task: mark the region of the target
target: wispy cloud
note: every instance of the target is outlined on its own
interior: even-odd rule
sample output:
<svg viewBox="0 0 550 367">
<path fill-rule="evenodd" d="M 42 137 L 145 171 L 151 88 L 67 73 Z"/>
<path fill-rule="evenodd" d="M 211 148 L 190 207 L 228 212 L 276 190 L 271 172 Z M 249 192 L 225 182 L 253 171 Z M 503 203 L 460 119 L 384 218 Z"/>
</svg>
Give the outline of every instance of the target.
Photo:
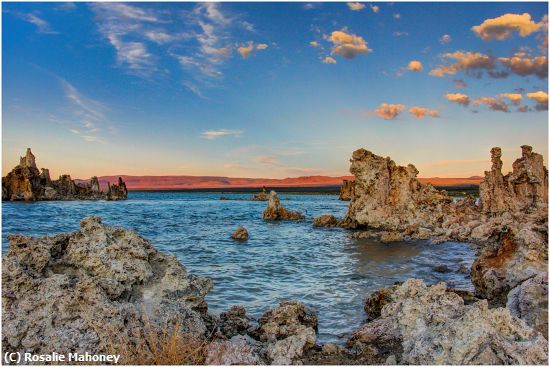
<svg viewBox="0 0 550 367">
<path fill-rule="evenodd" d="M 204 131 L 201 135 L 202 138 L 209 140 L 214 140 L 224 136 L 233 136 L 238 137 L 242 135 L 243 131 L 241 130 L 235 130 L 222 129 L 218 130 L 212 130 Z"/>
<path fill-rule="evenodd" d="M 107 123 L 105 116 L 106 106 L 102 103 L 87 97 L 80 92 L 76 87 L 61 77 L 60 79 L 61 84 L 65 93 L 66 98 L 72 107 L 72 112 L 78 121 L 78 125 L 73 126 L 69 130 L 73 133 L 80 136 L 84 141 L 93 142 L 106 143 L 102 133 L 104 127 L 111 131 L 114 129 Z"/>
<path fill-rule="evenodd" d="M 22 20 L 32 24 L 36 26 L 38 33 L 53 35 L 59 34 L 59 32 L 53 30 L 50 24 L 45 20 L 34 13 L 28 13 L 12 11 L 10 13 Z"/>
</svg>

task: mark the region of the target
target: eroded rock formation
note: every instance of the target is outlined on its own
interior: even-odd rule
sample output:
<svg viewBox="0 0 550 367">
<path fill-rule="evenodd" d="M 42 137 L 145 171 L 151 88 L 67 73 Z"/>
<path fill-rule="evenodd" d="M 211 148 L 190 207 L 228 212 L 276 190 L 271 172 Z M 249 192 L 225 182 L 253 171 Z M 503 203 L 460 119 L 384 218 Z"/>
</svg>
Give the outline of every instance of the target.
<svg viewBox="0 0 550 367">
<path fill-rule="evenodd" d="M 212 281 L 207 278 L 190 275 L 174 256 L 160 253 L 146 240 L 133 231 L 106 225 L 97 217 L 89 217 L 81 220 L 81 228 L 76 232 L 38 238 L 15 235 L 8 236 L 9 248 L 2 258 L 2 338 L 3 352 L 29 352 L 40 354 L 77 352 L 104 353 L 109 351 L 110 346 L 119 344 L 121 338 L 129 338 L 131 342 L 144 337 L 147 325 L 179 325 L 183 332 L 205 337 L 211 322 L 204 297 L 212 287 Z"/>
<path fill-rule="evenodd" d="M 418 171 L 411 163 L 406 167 L 396 165 L 394 161 L 389 158 L 380 157 L 364 149 L 359 149 L 352 154 L 350 171 L 356 178 L 354 184 L 354 193 L 344 223 L 349 227 L 367 227 L 381 230 L 404 231 L 413 226 L 431 229 L 439 227 L 449 210 L 452 200 L 446 192 L 435 189 L 432 185 L 420 183 L 416 178 Z"/>
<path fill-rule="evenodd" d="M 268 220 L 301 220 L 305 218 L 301 213 L 291 211 L 283 207 L 275 191 L 271 191 L 269 197 L 268 205 L 263 214 L 263 219 Z"/>
<path fill-rule="evenodd" d="M 501 148 L 496 147 L 491 150 L 491 156 L 492 166 L 491 171 L 486 171 L 484 180 L 480 184 L 480 200 L 483 213 L 496 214 L 507 212 L 527 211 L 539 208 L 546 208 L 548 201 L 548 172 L 544 165 L 542 155 L 532 152 L 532 147 L 523 144 L 522 148 L 522 157 L 516 160 L 513 164 L 513 171 L 504 176 L 502 174 Z"/>
<path fill-rule="evenodd" d="M 101 191 L 97 177 L 93 177 L 88 185 L 80 185 L 71 179 L 70 175 L 61 175 L 58 180 L 50 180 L 49 169 L 42 169 L 40 173 L 35 163 L 35 157 L 32 153 L 30 148 L 28 148 L 25 156 L 20 158 L 20 163 L 9 173 L 2 180 L 2 200 L 16 201 L 21 200 L 28 201 L 51 200 L 97 200 L 101 199 L 110 200 L 122 200 L 127 198 L 127 189 L 125 184 L 120 177 L 117 184 L 109 185 L 108 189 L 105 193 Z"/>
<path fill-rule="evenodd" d="M 421 280 L 409 279 L 402 285 L 393 287 L 389 293 L 383 296 L 384 301 L 379 314 L 375 314 L 375 319 L 367 323 L 348 340 L 348 345 L 356 350 L 359 356 L 365 353 L 376 356 L 379 364 L 389 360 L 399 364 L 417 364 L 421 365 L 436 364 L 444 365 L 455 364 L 546 364 L 548 360 L 548 343 L 541 333 L 534 330 L 518 319 L 512 316 L 506 308 L 489 309 L 486 299 L 465 306 L 464 300 L 457 294 L 448 290 L 444 282 L 427 288 Z"/>
<path fill-rule="evenodd" d="M 548 236 L 548 172 L 543 163 L 543 156 L 533 152 L 531 147 L 525 145 L 521 147 L 522 157 L 513 162 L 513 171 L 502 176 L 501 148 L 491 148 L 492 169 L 484 173 L 485 177 L 480 186 L 480 202 L 478 206 L 471 196 L 455 202 L 445 192 L 419 182 L 416 178 L 418 172 L 414 166 L 399 167 L 389 158 L 384 158 L 362 149 L 355 151 L 352 158 L 350 172 L 355 175 L 354 193 L 346 217 L 340 225 L 362 229 L 350 235 L 357 238 L 376 238 L 384 242 L 418 239 L 429 239 L 436 243 L 451 241 L 472 242 L 480 247 L 480 255 L 472 265 L 471 278 L 476 290 L 476 296 L 486 299 L 492 307 L 509 305 L 511 312 L 547 336 L 548 304 L 545 300 L 547 296 Z"/>
<path fill-rule="evenodd" d="M 339 199 L 340 200 L 347 201 L 351 200 L 351 199 L 354 194 L 354 181 L 352 180 L 343 180 L 342 186 L 340 190 Z"/>
</svg>

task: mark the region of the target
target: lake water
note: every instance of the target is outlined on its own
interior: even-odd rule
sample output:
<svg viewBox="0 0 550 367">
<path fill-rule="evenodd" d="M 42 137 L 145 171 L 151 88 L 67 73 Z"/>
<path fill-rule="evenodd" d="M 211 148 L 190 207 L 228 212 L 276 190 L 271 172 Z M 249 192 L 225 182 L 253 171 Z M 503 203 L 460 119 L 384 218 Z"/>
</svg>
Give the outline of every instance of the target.
<svg viewBox="0 0 550 367">
<path fill-rule="evenodd" d="M 343 342 L 352 330 L 360 326 L 366 317 L 363 308 L 365 298 L 376 289 L 413 277 L 424 279 L 429 284 L 445 281 L 454 287 L 471 290 L 472 286 L 466 274 L 456 272 L 461 264 L 470 268 L 476 251 L 468 244 L 451 242 L 435 245 L 426 242 L 383 244 L 370 240 L 348 238 L 346 229 L 312 228 L 312 218 L 322 214 L 332 214 L 341 218 L 347 210 L 348 202 L 339 201 L 337 196 L 280 194 L 283 205 L 289 209 L 302 212 L 306 217 L 306 221 L 268 222 L 261 220 L 267 202 L 219 200 L 221 194 L 207 193 L 157 192 L 130 192 L 128 200 L 118 202 L 96 201 L 62 201 L 30 203 L 6 202 L 2 204 L 2 252 L 7 249 L 6 234 L 21 234 L 39 236 L 78 230 L 80 218 L 91 215 L 101 216 L 104 223 L 133 229 L 152 242 L 159 250 L 176 255 L 191 273 L 212 277 L 215 286 L 207 298 L 210 312 L 218 313 L 236 304 L 243 305 L 253 317 L 259 315 L 286 299 L 300 300 L 316 310 L 319 320 L 319 341 Z M 249 230 L 250 238 L 246 243 L 235 242 L 229 236 L 241 224 Z M 448 273 L 433 272 L 433 266 L 445 264 L 453 271 Z M 224 194 L 227 198 L 250 198 L 250 194 Z"/>
</svg>

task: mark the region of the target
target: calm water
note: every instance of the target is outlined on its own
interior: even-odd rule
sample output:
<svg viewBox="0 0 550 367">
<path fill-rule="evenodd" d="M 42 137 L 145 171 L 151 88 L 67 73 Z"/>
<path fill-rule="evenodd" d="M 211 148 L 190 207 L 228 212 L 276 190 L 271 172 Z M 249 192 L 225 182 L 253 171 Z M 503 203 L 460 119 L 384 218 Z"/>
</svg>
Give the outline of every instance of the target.
<svg viewBox="0 0 550 367">
<path fill-rule="evenodd" d="M 101 216 L 104 223 L 133 229 L 154 243 L 159 250 L 174 254 L 193 273 L 212 277 L 215 287 L 207 297 L 210 311 L 217 313 L 234 304 L 243 304 L 252 315 L 258 316 L 284 299 L 300 300 L 317 310 L 319 321 L 319 340 L 342 342 L 350 332 L 361 324 L 365 317 L 363 306 L 365 298 L 374 290 L 411 277 L 423 278 L 428 284 L 443 280 L 454 287 L 471 289 L 471 283 L 465 275 L 456 271 L 461 264 L 471 267 L 475 252 L 468 244 L 451 242 L 438 245 L 430 245 L 425 242 L 388 244 L 382 244 L 369 240 L 349 239 L 343 229 L 313 228 L 311 222 L 313 217 L 328 213 L 341 217 L 345 214 L 348 203 L 339 201 L 336 196 L 280 195 L 283 205 L 306 214 L 306 220 L 302 222 L 266 222 L 261 219 L 266 202 L 239 201 L 220 201 L 220 194 L 188 193 L 132 192 L 126 202 L 88 201 L 21 203 L 3 203 L 2 210 L 3 229 L 2 250 L 7 248 L 6 234 L 44 235 L 77 230 L 81 218 L 91 215 Z M 251 238 L 245 243 L 234 242 L 229 236 L 238 225 L 245 225 Z M 445 274 L 434 272 L 433 267 L 444 263 L 453 271 Z M 222 194 L 231 197 L 249 197 L 249 194 Z"/>
</svg>

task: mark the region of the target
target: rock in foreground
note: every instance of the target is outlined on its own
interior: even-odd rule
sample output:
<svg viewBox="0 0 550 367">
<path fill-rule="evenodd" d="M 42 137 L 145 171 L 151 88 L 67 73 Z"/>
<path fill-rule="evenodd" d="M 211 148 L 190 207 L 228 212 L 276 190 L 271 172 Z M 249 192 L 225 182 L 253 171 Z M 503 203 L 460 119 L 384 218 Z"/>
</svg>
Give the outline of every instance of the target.
<svg viewBox="0 0 550 367">
<path fill-rule="evenodd" d="M 313 226 L 320 227 L 334 227 L 338 225 L 338 221 L 337 218 L 332 215 L 322 215 L 313 219 Z"/>
<path fill-rule="evenodd" d="M 207 312 L 207 306 L 204 297 L 213 286 L 209 278 L 190 275 L 174 256 L 160 253 L 146 240 L 131 230 L 103 225 L 99 217 L 89 217 L 82 220 L 80 230 L 72 233 L 37 238 L 15 235 L 8 236 L 9 248 L 2 258 L 2 336 L 3 352 L 31 352 L 37 354 L 84 352 L 95 354 L 109 352 L 110 347 L 121 344 L 120 338 L 128 338 L 127 342 L 139 345 L 149 327 L 157 325 L 162 327 L 179 325 L 181 332 L 202 337 L 208 333 L 211 317 Z"/>
<path fill-rule="evenodd" d="M 348 345 L 356 350 L 359 356 L 364 353 L 377 355 L 380 364 L 390 358 L 401 364 L 438 364 L 442 365 L 459 364 L 547 364 L 548 345 L 543 335 L 529 327 L 522 321 L 512 316 L 506 308 L 489 309 L 487 301 L 483 300 L 467 305 L 459 295 L 447 289 L 444 282 L 427 288 L 421 280 L 409 279 L 403 285 L 390 288 L 390 294 L 384 295 L 380 316 L 373 321 L 366 324 L 349 339 Z M 372 313 L 371 317 L 379 315 Z"/>
<path fill-rule="evenodd" d="M 290 211 L 283 207 L 275 191 L 270 191 L 268 206 L 263 213 L 263 219 L 268 220 L 300 220 L 305 219 L 303 215 L 297 212 Z"/>
<path fill-rule="evenodd" d="M 127 189 L 125 184 L 119 176 L 118 184 L 109 185 L 106 192 L 101 191 L 97 177 L 92 177 L 89 184 L 83 186 L 77 183 L 68 175 L 61 175 L 58 180 L 51 180 L 49 170 L 43 168 L 40 173 L 35 163 L 35 157 L 28 147 L 25 157 L 20 157 L 20 164 L 15 167 L 7 176 L 2 179 L 2 200 L 17 201 L 21 200 L 28 201 L 51 200 L 97 200 L 101 199 L 110 200 L 122 200 L 127 198 Z"/>
</svg>

